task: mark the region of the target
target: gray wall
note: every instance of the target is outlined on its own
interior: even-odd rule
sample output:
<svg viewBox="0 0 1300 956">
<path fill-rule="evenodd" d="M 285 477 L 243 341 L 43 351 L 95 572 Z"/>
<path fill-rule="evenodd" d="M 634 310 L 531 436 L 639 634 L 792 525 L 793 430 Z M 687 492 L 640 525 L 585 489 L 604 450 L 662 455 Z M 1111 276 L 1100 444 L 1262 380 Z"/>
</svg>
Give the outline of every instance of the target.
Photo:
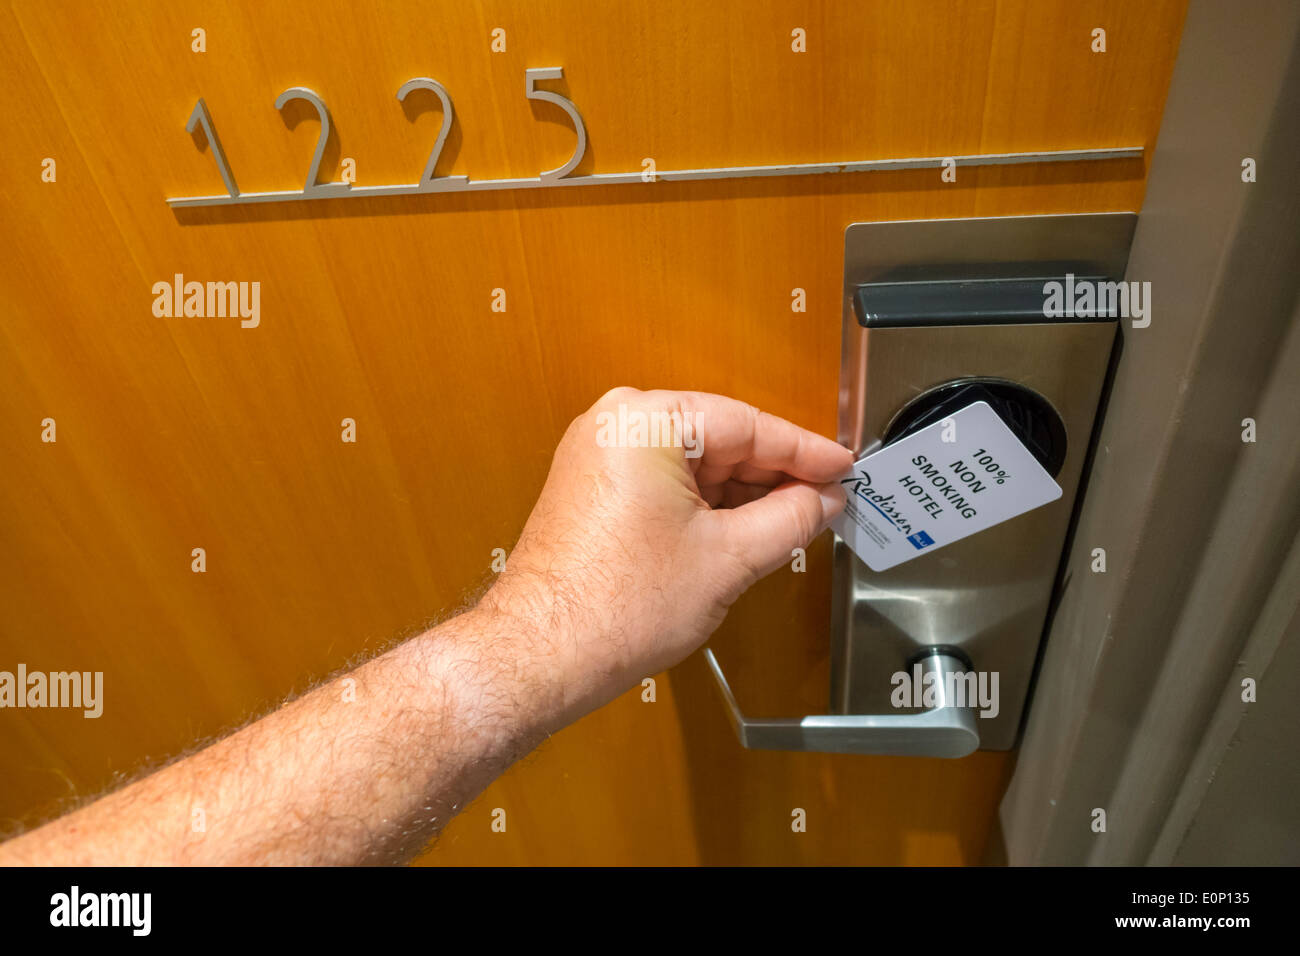
<svg viewBox="0 0 1300 956">
<path fill-rule="evenodd" d="M 1025 729 L 1020 757 L 1000 814 L 1007 860 L 1016 863 L 1210 862 L 1237 863 L 1300 861 L 1295 812 L 1282 810 L 1294 783 L 1297 749 L 1275 750 L 1296 727 L 1293 671 L 1272 663 L 1295 659 L 1294 636 L 1283 642 L 1300 591 L 1299 562 L 1288 560 L 1300 526 L 1300 339 L 1294 317 L 1300 283 L 1300 3 L 1192 0 L 1129 265 L 1128 279 L 1152 282 L 1153 312 L 1149 328 L 1124 328 L 1123 348 Z M 1246 675 L 1259 681 L 1260 704 L 1242 704 L 1239 683 Z M 1241 419 L 1258 421 L 1258 443 L 1241 442 Z M 1258 161 L 1258 182 L 1241 182 L 1242 158 Z M 1090 571 L 1093 548 L 1107 549 L 1107 573 Z M 1096 808 L 1107 811 L 1107 832 L 1093 832 Z"/>
</svg>

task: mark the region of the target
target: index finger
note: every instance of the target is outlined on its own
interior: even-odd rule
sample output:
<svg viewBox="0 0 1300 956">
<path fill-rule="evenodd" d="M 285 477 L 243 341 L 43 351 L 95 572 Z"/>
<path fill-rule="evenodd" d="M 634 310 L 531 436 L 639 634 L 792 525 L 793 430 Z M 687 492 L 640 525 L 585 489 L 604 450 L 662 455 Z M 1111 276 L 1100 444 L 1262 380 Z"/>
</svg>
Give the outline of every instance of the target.
<svg viewBox="0 0 1300 956">
<path fill-rule="evenodd" d="M 838 479 L 851 467 L 853 459 L 850 451 L 832 440 L 740 401 L 716 394 L 699 392 L 674 392 L 682 411 L 692 413 L 701 452 L 696 473 L 697 482 L 702 485 L 725 481 L 742 462 L 754 468 L 781 472 L 800 480 L 822 483 Z"/>
</svg>

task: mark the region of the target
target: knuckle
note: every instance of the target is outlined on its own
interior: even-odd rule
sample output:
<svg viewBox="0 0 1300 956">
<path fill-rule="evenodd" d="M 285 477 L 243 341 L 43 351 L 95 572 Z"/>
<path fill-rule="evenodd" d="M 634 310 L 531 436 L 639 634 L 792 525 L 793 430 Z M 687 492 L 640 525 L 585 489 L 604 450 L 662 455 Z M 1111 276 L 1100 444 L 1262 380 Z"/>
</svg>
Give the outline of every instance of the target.
<svg viewBox="0 0 1300 956">
<path fill-rule="evenodd" d="M 610 405 L 616 405 L 621 402 L 626 403 L 636 400 L 642 393 L 638 390 L 629 386 L 616 386 L 605 392 L 595 403 L 593 407 L 598 408 Z"/>
</svg>

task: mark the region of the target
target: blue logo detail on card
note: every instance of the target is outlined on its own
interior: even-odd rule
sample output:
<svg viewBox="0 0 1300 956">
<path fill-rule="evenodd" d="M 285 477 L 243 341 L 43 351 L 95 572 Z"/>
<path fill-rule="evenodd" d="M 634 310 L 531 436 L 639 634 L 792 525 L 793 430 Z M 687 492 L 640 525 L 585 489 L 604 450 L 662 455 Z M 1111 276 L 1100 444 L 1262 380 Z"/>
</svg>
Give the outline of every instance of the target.
<svg viewBox="0 0 1300 956">
<path fill-rule="evenodd" d="M 922 549 L 930 545 L 934 544 L 934 540 L 924 531 L 919 531 L 912 535 L 908 536 L 907 540 L 913 544 L 916 549 Z"/>
</svg>

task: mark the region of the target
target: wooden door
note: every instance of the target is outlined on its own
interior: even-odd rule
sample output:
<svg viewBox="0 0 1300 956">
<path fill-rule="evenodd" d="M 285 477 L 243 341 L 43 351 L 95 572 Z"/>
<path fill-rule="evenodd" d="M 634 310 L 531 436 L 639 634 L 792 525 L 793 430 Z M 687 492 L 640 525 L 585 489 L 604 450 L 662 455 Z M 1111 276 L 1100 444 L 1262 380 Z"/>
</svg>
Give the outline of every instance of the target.
<svg viewBox="0 0 1300 956">
<path fill-rule="evenodd" d="M 953 183 L 934 170 L 790 178 L 640 184 L 171 210 L 165 197 L 223 192 L 217 167 L 184 126 L 202 96 L 243 191 L 299 188 L 319 132 L 312 113 L 272 106 L 285 88 L 307 85 L 328 103 L 336 134 L 321 169 L 331 181 L 354 168 L 357 184 L 415 182 L 439 131 L 440 111 L 399 105 L 395 91 L 411 77 L 435 77 L 451 93 L 457 117 L 437 174 L 523 178 L 562 164 L 573 151 L 574 130 L 559 108 L 525 98 L 525 69 L 558 66 L 590 134 L 580 173 L 771 164 L 1154 144 L 1185 3 L 986 0 L 966 3 L 665 2 L 391 3 L 16 0 L 0 10 L 3 230 L 0 243 L 0 669 L 104 671 L 103 716 L 60 710 L 0 710 L 0 818 L 18 826 L 266 709 L 291 691 L 455 608 L 490 580 L 493 550 L 512 546 L 567 422 L 610 386 L 689 388 L 730 394 L 826 434 L 835 435 L 843 229 L 851 221 L 1140 209 L 1144 161 L 960 168 Z M 982 752 L 961 761 L 744 752 L 738 747 L 698 654 L 658 681 L 653 703 L 636 690 L 548 741 L 454 820 L 423 863 L 968 863 L 981 861 L 1012 755 Z M 773 714 L 825 707 L 830 553 L 824 538 L 811 549 L 806 573 L 778 572 L 743 598 L 715 640 L 748 709 Z M 260 320 L 155 316 L 154 283 L 185 280 L 260 282 Z M 489 827 L 496 807 L 507 809 L 507 832 Z M 791 830 L 794 809 L 806 811 L 806 833 Z M 344 418 L 355 422 L 356 442 L 341 441 Z"/>
</svg>

